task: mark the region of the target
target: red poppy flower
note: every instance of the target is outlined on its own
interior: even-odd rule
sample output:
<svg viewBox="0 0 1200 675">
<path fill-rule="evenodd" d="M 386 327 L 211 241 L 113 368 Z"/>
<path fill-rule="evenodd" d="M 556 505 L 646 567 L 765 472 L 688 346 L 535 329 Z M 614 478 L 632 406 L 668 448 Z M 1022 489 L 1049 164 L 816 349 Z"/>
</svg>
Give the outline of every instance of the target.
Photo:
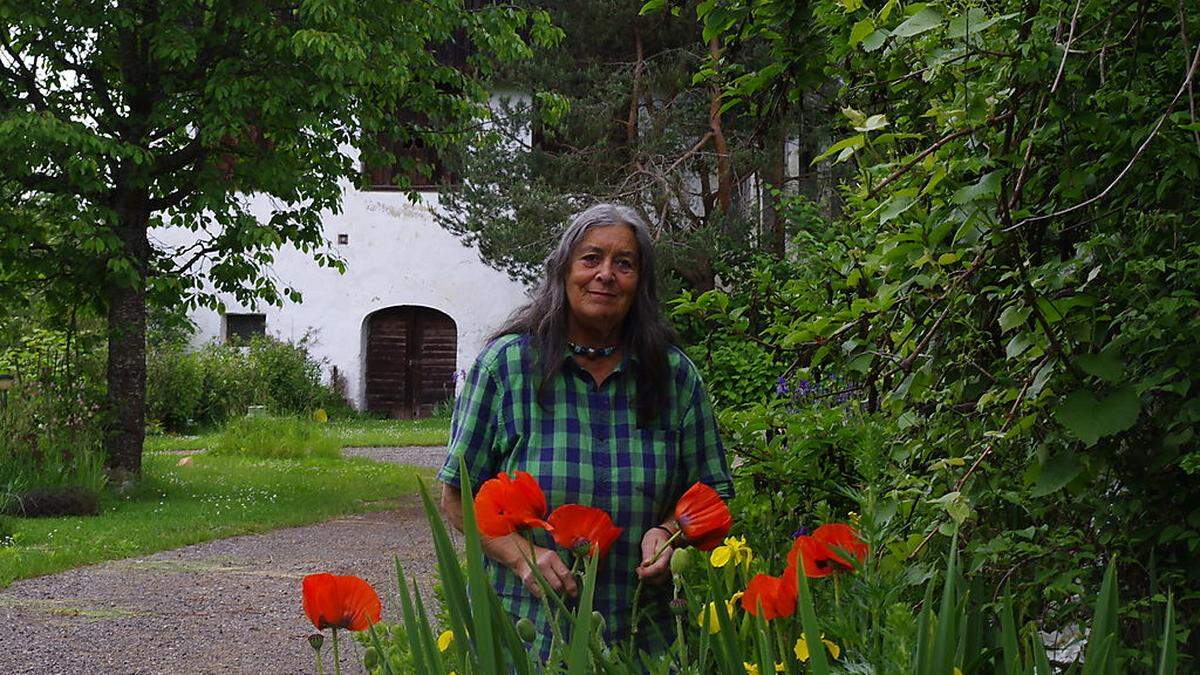
<svg viewBox="0 0 1200 675">
<path fill-rule="evenodd" d="M 381 617 L 381 604 L 379 596 L 367 582 L 356 576 L 339 576 L 324 573 L 305 576 L 302 583 L 302 603 L 304 611 L 317 629 L 338 628 L 360 631 L 379 621 Z"/>
<path fill-rule="evenodd" d="M 560 546 L 577 551 L 583 550 L 588 555 L 599 555 L 602 559 L 623 529 L 614 525 L 610 516 L 602 509 L 576 504 L 567 504 L 557 508 L 550 514 L 548 521 L 553 529 L 553 537 Z"/>
<path fill-rule="evenodd" d="M 798 537 L 788 555 L 788 567 L 794 570 L 798 562 L 802 565 L 806 575 L 811 578 L 823 577 L 835 572 L 853 571 L 854 565 L 847 560 L 848 555 L 857 558 L 860 564 L 864 561 L 869 549 L 854 529 L 847 525 L 835 523 L 820 526 L 812 534 Z"/>
<path fill-rule="evenodd" d="M 743 609 L 752 615 L 759 616 L 760 608 L 762 619 L 769 620 L 792 615 L 795 610 L 797 597 L 796 584 L 788 584 L 785 571 L 785 577 L 776 577 L 760 573 L 751 579 L 741 599 Z"/>
<path fill-rule="evenodd" d="M 544 520 L 547 510 L 546 499 L 538 483 L 529 473 L 517 471 L 514 478 L 503 472 L 483 483 L 476 495 L 474 500 L 476 520 L 480 532 L 489 537 L 498 537 L 529 528 L 540 527 L 550 530 L 554 529 Z"/>
<path fill-rule="evenodd" d="M 829 552 L 831 559 L 847 570 L 852 570 L 855 565 L 846 559 L 850 556 L 856 558 L 860 566 L 865 560 L 868 553 L 868 547 L 854 528 L 848 525 L 840 523 L 831 523 L 820 526 L 813 531 L 811 536 L 825 545 Z"/>
<path fill-rule="evenodd" d="M 690 544 L 703 551 L 710 551 L 718 546 L 729 531 L 732 525 L 732 517 L 726 504 L 713 488 L 698 481 L 681 496 L 676 505 L 674 514 L 685 538 Z"/>
</svg>

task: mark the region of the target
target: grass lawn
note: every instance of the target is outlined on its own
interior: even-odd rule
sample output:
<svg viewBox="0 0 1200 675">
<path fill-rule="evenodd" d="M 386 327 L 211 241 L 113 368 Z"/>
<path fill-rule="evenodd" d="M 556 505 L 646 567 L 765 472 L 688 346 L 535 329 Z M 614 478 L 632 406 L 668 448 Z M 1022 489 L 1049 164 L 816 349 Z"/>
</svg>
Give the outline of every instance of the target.
<svg viewBox="0 0 1200 675">
<path fill-rule="evenodd" d="M 143 459 L 143 479 L 136 492 L 121 498 L 106 493 L 99 516 L 26 519 L 9 519 L 14 531 L 12 545 L 0 546 L 0 588 L 14 580 L 56 572 L 80 565 L 150 553 L 221 538 L 322 521 L 340 514 L 395 507 L 398 496 L 417 493 L 417 475 L 432 479 L 432 470 L 361 460 L 269 460 L 239 457 L 196 456 L 188 466 L 178 466 L 179 457 L 147 453 Z"/>
<path fill-rule="evenodd" d="M 422 445 L 443 446 L 449 441 L 450 420 L 448 416 L 406 420 L 348 419 L 331 421 L 327 426 L 328 433 L 337 437 L 342 446 L 365 446 L 369 447 Z M 147 436 L 144 447 L 148 453 L 165 451 L 210 448 L 218 431 L 195 435 L 159 435 Z"/>
</svg>

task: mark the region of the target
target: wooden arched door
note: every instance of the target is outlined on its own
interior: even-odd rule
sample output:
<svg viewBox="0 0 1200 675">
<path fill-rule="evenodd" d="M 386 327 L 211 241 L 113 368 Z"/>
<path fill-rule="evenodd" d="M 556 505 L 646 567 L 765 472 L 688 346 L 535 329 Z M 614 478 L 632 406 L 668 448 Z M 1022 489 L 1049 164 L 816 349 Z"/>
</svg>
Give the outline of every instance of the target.
<svg viewBox="0 0 1200 675">
<path fill-rule="evenodd" d="M 426 307 L 400 306 L 380 310 L 368 316 L 366 348 L 366 406 L 369 411 L 387 413 L 394 417 L 411 417 L 429 414 L 437 404 L 453 399 L 454 391 L 453 376 L 456 364 L 457 332 L 455 322 L 446 314 Z"/>
</svg>

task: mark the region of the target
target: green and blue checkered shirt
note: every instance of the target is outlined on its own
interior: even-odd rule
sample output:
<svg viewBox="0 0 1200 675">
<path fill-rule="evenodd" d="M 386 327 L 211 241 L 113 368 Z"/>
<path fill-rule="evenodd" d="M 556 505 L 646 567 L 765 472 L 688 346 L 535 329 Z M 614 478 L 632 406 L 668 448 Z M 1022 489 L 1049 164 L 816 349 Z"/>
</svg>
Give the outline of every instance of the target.
<svg viewBox="0 0 1200 675">
<path fill-rule="evenodd" d="M 487 345 L 471 368 L 455 405 L 447 459 L 437 478 L 448 485 L 459 486 L 459 457 L 465 457 L 473 488 L 500 472 L 522 470 L 534 475 L 546 495 L 549 510 L 570 502 L 604 509 L 623 530 L 600 566 L 593 606 L 606 617 L 606 637 L 611 641 L 628 636 L 632 597 L 637 580 L 635 569 L 641 562 L 641 539 L 648 529 L 666 520 L 682 493 L 697 480 L 710 485 L 727 498 L 732 496 L 732 480 L 709 399 L 694 364 L 677 348 L 669 348 L 669 404 L 647 428 L 637 428 L 635 361 L 627 357 L 601 386 L 568 353 L 544 392 L 545 409 L 536 402 L 540 377 L 534 343 L 529 335 L 506 335 Z M 526 591 L 517 575 L 488 559 L 498 596 L 514 617 L 529 617 L 539 629 L 540 638 L 535 646 L 544 658 L 549 652 L 549 625 L 539 601 Z M 671 635 L 668 585 L 642 588 L 643 624 L 638 633 L 653 641 L 659 629 L 665 637 Z M 570 566 L 571 554 L 556 546 L 549 532 L 534 530 L 534 543 L 558 551 Z M 648 641 L 644 646 L 654 648 L 662 644 Z"/>
</svg>

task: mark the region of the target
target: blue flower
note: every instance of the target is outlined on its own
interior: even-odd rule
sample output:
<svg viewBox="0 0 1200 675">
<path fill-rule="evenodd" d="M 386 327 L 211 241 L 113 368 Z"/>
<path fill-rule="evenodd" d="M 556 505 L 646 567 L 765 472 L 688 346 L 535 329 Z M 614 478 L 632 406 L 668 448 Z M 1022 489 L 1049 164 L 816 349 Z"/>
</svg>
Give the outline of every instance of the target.
<svg viewBox="0 0 1200 675">
<path fill-rule="evenodd" d="M 785 377 L 781 375 L 778 379 L 775 390 L 776 394 L 781 395 L 786 395 L 789 391 L 788 385 Z"/>
</svg>

